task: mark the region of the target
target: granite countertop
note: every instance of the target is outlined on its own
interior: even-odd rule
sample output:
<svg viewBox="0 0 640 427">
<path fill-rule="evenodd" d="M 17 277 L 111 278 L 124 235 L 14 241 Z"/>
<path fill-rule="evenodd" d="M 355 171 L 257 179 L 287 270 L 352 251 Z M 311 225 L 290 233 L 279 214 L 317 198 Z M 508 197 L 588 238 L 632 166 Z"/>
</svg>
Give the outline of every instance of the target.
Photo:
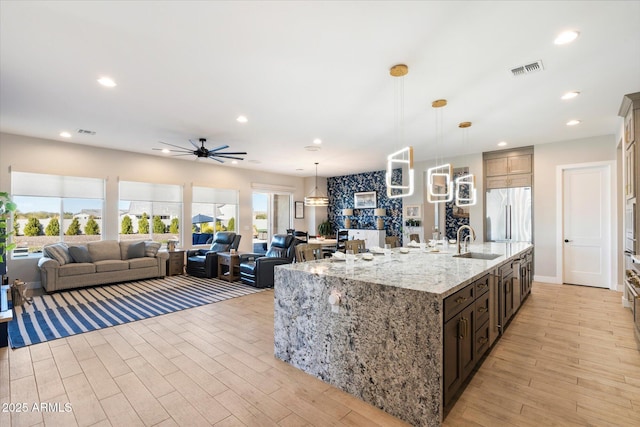
<svg viewBox="0 0 640 427">
<path fill-rule="evenodd" d="M 468 251 L 497 254 L 501 255 L 493 260 L 455 258 L 456 245 L 450 245 L 439 252 L 434 253 L 411 247 L 408 253 L 400 253 L 400 248 L 394 248 L 391 257 L 376 253 L 371 261 L 365 260 L 359 255 L 351 268 L 345 261 L 330 259 L 291 264 L 277 267 L 330 277 L 346 279 L 432 293 L 442 298 L 446 297 L 500 264 L 532 247 L 531 243 L 518 242 L 514 243 L 493 243 L 471 244 Z"/>
</svg>

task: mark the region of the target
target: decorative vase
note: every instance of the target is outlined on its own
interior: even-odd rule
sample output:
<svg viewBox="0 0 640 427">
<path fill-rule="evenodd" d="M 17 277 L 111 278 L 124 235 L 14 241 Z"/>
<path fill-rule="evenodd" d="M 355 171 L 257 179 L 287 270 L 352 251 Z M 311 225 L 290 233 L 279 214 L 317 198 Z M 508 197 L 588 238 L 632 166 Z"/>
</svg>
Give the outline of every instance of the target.
<svg viewBox="0 0 640 427">
<path fill-rule="evenodd" d="M 383 230 L 384 228 L 384 221 L 381 217 L 377 218 L 377 229 L 379 230 Z"/>
</svg>

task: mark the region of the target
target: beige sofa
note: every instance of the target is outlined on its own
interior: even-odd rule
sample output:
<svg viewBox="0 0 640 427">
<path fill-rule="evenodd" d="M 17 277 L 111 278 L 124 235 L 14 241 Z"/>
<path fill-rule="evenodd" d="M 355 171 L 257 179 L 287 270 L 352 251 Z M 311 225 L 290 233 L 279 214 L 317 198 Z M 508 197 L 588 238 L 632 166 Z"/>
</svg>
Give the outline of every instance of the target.
<svg viewBox="0 0 640 427">
<path fill-rule="evenodd" d="M 164 277 L 166 273 L 166 262 L 169 257 L 168 252 L 159 252 L 160 243 L 148 241 L 122 241 L 106 240 L 102 241 L 90 242 L 85 245 L 68 246 L 64 243 L 57 243 L 53 245 L 48 245 L 43 248 L 43 255 L 38 264 L 40 271 L 42 287 L 48 292 L 104 284 L 158 277 Z"/>
</svg>

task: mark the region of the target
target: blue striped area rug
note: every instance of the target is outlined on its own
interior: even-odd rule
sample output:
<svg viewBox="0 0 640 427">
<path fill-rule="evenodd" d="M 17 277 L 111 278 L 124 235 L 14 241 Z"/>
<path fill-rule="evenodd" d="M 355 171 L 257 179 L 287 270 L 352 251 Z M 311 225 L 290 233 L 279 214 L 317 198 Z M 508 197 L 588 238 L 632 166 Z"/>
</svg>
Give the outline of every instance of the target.
<svg viewBox="0 0 640 427">
<path fill-rule="evenodd" d="M 16 307 L 13 320 L 8 324 L 9 341 L 12 348 L 16 348 L 143 319 L 263 291 L 264 289 L 255 288 L 238 282 L 230 283 L 216 279 L 206 279 L 189 276 L 173 276 L 162 279 L 143 280 L 111 285 L 65 291 L 33 297 L 32 305 L 25 303 L 23 307 Z"/>
</svg>

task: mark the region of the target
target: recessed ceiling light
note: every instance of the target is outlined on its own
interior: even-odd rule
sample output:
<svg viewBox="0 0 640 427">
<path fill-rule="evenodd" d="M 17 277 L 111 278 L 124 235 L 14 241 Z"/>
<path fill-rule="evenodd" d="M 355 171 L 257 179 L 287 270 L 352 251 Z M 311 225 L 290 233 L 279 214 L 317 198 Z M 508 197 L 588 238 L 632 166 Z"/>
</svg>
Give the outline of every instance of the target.
<svg viewBox="0 0 640 427">
<path fill-rule="evenodd" d="M 321 149 L 322 148 L 316 145 L 311 145 L 313 146 L 304 146 L 305 150 L 310 151 L 320 151 Z"/>
<path fill-rule="evenodd" d="M 64 138 L 70 138 L 72 136 L 69 132 L 65 131 L 64 131 L 59 134 L 59 136 L 60 136 Z"/>
<path fill-rule="evenodd" d="M 238 165 L 238 161 L 236 160 L 232 160 L 231 163 L 232 164 L 236 165 L 237 163 Z"/>
<path fill-rule="evenodd" d="M 109 77 L 102 77 L 97 80 L 99 84 L 100 84 L 106 87 L 113 87 L 117 86 L 117 85 L 113 79 Z"/>
<path fill-rule="evenodd" d="M 160 151 L 165 154 L 169 154 L 170 152 L 170 150 L 166 148 L 164 148 Z"/>
<path fill-rule="evenodd" d="M 315 138 L 313 141 L 314 144 L 321 144 L 322 142 L 322 140 L 318 138 Z"/>
<path fill-rule="evenodd" d="M 241 115 L 236 118 L 236 120 L 237 122 L 242 123 L 246 123 L 248 122 L 248 118 L 245 116 Z"/>
<path fill-rule="evenodd" d="M 301 168 L 297 168 L 294 170 L 298 171 L 302 171 L 305 169 Z"/>
<path fill-rule="evenodd" d="M 567 126 L 574 126 L 579 124 L 582 122 L 579 120 L 574 120 L 576 119 L 572 120 L 571 120 L 566 123 Z"/>
<path fill-rule="evenodd" d="M 578 37 L 579 33 L 576 31 L 571 30 L 569 31 L 565 31 L 558 35 L 554 41 L 554 44 L 559 45 L 567 44 L 573 41 Z"/>
<path fill-rule="evenodd" d="M 561 98 L 563 100 L 567 100 L 572 99 L 576 97 L 581 93 L 577 91 L 571 91 L 573 92 L 568 92 L 562 95 Z"/>
<path fill-rule="evenodd" d="M 503 141 L 500 142 L 496 145 L 503 147 L 501 146 L 506 146 L 507 144 L 507 142 Z"/>
</svg>

